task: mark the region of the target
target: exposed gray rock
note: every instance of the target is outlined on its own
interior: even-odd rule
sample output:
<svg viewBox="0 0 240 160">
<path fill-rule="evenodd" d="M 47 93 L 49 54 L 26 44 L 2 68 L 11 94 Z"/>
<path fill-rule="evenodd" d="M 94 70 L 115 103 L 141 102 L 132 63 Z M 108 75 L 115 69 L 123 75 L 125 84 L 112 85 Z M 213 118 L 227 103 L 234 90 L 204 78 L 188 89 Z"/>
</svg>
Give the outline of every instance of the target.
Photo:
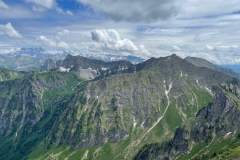
<svg viewBox="0 0 240 160">
<path fill-rule="evenodd" d="M 204 142 L 210 142 L 213 138 L 217 136 L 222 137 L 230 133 L 235 134 L 239 133 L 240 127 L 239 129 L 240 119 L 240 111 L 237 106 L 233 104 L 229 97 L 226 96 L 223 91 L 219 88 L 215 88 L 215 97 L 213 103 L 212 103 L 200 110 L 196 116 L 196 120 L 192 127 L 190 132 L 184 129 L 177 129 L 174 137 L 171 141 L 165 144 L 154 144 L 146 146 L 139 152 L 135 158 L 135 160 L 171 160 L 176 158 L 177 156 L 185 154 L 192 149 L 188 147 L 193 143 L 198 144 Z"/>
</svg>

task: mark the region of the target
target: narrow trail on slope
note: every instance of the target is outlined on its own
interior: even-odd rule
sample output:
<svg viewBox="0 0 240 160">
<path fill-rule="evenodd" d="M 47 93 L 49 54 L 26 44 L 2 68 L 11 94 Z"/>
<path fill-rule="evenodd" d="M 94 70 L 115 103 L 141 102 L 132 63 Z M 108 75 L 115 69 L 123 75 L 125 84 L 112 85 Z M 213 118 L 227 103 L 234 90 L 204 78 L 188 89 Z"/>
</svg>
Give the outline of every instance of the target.
<svg viewBox="0 0 240 160">
<path fill-rule="evenodd" d="M 88 155 L 89 151 L 87 150 L 86 150 L 82 158 L 80 159 L 82 160 L 84 160 L 88 159 Z"/>
<path fill-rule="evenodd" d="M 197 107 L 197 113 L 199 110 L 199 106 L 198 99 L 196 93 L 195 94 L 192 90 L 192 92 L 194 96 Z"/>
<path fill-rule="evenodd" d="M 166 86 L 165 87 L 165 94 L 167 98 L 167 106 L 163 113 L 164 114 L 160 117 L 158 119 L 152 126 L 152 127 L 149 128 L 141 138 L 140 141 L 145 138 L 146 135 L 151 132 L 151 130 L 155 128 L 160 121 L 165 117 L 166 112 L 167 112 L 170 105 L 170 103 L 169 94 L 172 88 L 172 82 L 171 82 L 168 88 L 168 90 Z"/>
<path fill-rule="evenodd" d="M 127 150 L 127 152 L 124 158 L 125 159 L 127 159 L 127 156 L 129 155 L 129 151 L 131 150 L 128 150 L 129 148 L 139 145 L 146 136 L 158 125 L 165 116 L 165 115 L 167 112 L 169 108 L 171 102 L 170 101 L 169 94 L 172 88 L 173 84 L 173 82 L 171 82 L 167 88 L 166 83 L 164 80 L 165 95 L 167 98 L 167 105 L 161 117 L 159 117 L 155 123 L 143 134 L 140 138 L 135 141 L 133 141 L 128 147 L 127 146 L 125 150 Z M 115 159 L 117 157 L 116 155 Z"/>
</svg>

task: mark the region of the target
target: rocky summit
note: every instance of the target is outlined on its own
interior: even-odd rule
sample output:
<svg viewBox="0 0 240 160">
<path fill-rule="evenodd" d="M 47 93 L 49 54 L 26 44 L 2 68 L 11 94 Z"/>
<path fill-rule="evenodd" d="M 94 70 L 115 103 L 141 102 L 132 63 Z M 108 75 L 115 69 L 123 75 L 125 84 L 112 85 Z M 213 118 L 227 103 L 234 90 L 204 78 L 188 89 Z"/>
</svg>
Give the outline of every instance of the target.
<svg viewBox="0 0 240 160">
<path fill-rule="evenodd" d="M 126 61 L 105 62 L 78 56 L 68 55 L 64 60 L 60 60 L 53 65 L 47 65 L 46 71 L 19 72 L 4 69 L 0 70 L 0 160 L 7 160 L 130 160 L 187 160 L 191 159 L 198 160 L 224 160 L 228 159 L 233 160 L 240 158 L 240 80 L 232 74 L 216 67 L 206 60 L 191 58 L 183 59 L 175 55 L 158 58 L 153 58 L 138 64 L 132 64 Z"/>
</svg>

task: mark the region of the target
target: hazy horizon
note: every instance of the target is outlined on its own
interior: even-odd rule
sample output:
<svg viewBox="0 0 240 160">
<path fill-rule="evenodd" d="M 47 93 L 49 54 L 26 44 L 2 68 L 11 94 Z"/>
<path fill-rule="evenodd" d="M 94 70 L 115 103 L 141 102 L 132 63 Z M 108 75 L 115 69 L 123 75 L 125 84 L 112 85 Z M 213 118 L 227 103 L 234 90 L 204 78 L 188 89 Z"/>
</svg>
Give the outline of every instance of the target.
<svg viewBox="0 0 240 160">
<path fill-rule="evenodd" d="M 236 64 L 240 63 L 240 33 L 239 29 L 240 21 L 240 0 L 232 0 L 228 1 L 220 0 L 214 0 L 210 1 L 206 0 L 185 0 L 181 1 L 173 0 L 135 0 L 131 1 L 127 0 L 118 1 L 110 0 L 39 0 L 0 0 L 0 54 L 6 54 L 18 51 L 22 48 L 41 48 L 47 52 L 54 53 L 67 52 L 76 54 L 84 54 L 99 55 L 103 54 L 122 55 L 134 55 L 146 58 L 166 56 L 174 53 L 182 57 L 191 56 L 203 58 L 218 64 Z"/>
</svg>

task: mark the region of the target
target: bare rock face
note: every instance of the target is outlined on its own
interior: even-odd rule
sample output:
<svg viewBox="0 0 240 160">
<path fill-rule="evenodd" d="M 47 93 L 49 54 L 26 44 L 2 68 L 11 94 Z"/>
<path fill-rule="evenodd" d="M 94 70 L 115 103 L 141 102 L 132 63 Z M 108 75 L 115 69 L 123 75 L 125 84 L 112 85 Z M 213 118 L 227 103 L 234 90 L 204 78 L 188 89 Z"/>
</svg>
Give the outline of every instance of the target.
<svg viewBox="0 0 240 160">
<path fill-rule="evenodd" d="M 196 116 L 196 123 L 194 123 L 190 131 L 186 129 L 180 128 L 176 130 L 174 138 L 169 142 L 163 145 L 157 144 L 149 145 L 142 149 L 135 158 L 137 160 L 155 160 L 153 159 L 160 160 L 175 159 L 177 156 L 186 154 L 189 151 L 191 151 L 190 145 L 194 143 L 195 144 L 204 143 L 210 142 L 213 138 L 218 137 L 225 137 L 231 134 L 238 134 L 240 129 L 239 127 L 240 119 L 240 111 L 238 107 L 232 102 L 231 98 L 226 96 L 223 90 L 215 87 L 215 96 L 214 101 L 207 106 L 200 110 Z"/>
<path fill-rule="evenodd" d="M 54 72 L 50 73 L 32 74 L 27 75 L 21 79 L 6 81 L 0 83 L 0 90 L 1 94 L 0 99 L 0 136 L 9 136 L 14 135 L 15 138 L 21 137 L 24 129 L 28 129 L 35 126 L 40 120 L 43 116 L 45 111 L 46 111 L 47 107 L 46 107 L 48 100 L 52 95 L 48 96 L 46 95 L 56 90 L 66 86 L 67 82 L 71 80 L 74 85 L 75 76 L 72 74 L 65 74 Z"/>
<path fill-rule="evenodd" d="M 174 137 L 171 141 L 167 143 L 162 145 L 158 144 L 153 144 L 147 145 L 138 153 L 134 159 L 137 160 L 155 160 L 153 159 L 160 160 L 167 160 L 174 159 L 175 156 L 180 153 L 184 154 L 185 152 L 186 154 L 189 149 L 189 146 L 190 134 L 187 130 L 180 128 L 178 128 L 175 133 Z"/>
<path fill-rule="evenodd" d="M 165 132 L 170 139 L 173 135 L 173 139 L 163 145 L 158 143 L 146 145 L 134 159 L 174 159 L 177 155 L 187 153 L 191 148 L 191 144 L 209 140 L 214 136 L 231 132 L 235 134 L 239 117 L 238 111 L 231 98 L 236 98 L 239 90 L 237 85 L 232 86 L 226 82 L 232 82 L 232 77 L 220 72 L 206 68 L 198 67 L 175 55 L 158 59 L 154 58 L 140 64 L 134 65 L 124 61 L 116 62 L 105 62 L 78 57 L 69 56 L 63 61 L 58 62 L 57 66 L 62 67 L 60 71 L 53 70 L 49 72 L 37 73 L 31 73 L 19 79 L 0 83 L 0 144 L 5 146 L 0 151 L 0 159 L 23 159 L 42 143 L 48 148 L 54 147 L 69 146 L 74 149 L 85 148 L 94 148 L 111 143 L 117 143 L 128 139 L 129 143 L 124 152 L 119 153 L 124 157 L 126 152 L 137 152 L 139 148 L 145 144 L 148 139 L 155 142 L 159 142 L 156 138 L 158 136 L 165 141 Z M 221 86 L 226 86 L 224 92 L 220 89 L 212 89 L 214 85 Z M 190 129 L 184 127 L 185 123 L 189 125 L 193 123 Z M 159 127 L 163 133 L 158 132 Z M 78 78 L 84 76 L 84 80 Z M 216 95 L 213 101 L 213 94 Z"/>
<path fill-rule="evenodd" d="M 239 106 L 234 105 L 230 98 L 229 98 L 221 91 L 217 91 L 214 102 L 205 108 L 199 111 L 198 115 L 197 116 L 197 122 L 194 126 L 192 132 L 192 136 L 195 141 L 201 141 L 205 140 L 206 141 L 212 138 L 217 135 L 219 136 L 223 136 L 231 132 L 231 133 L 235 133 L 239 132 L 240 113 L 238 107 Z"/>
</svg>

